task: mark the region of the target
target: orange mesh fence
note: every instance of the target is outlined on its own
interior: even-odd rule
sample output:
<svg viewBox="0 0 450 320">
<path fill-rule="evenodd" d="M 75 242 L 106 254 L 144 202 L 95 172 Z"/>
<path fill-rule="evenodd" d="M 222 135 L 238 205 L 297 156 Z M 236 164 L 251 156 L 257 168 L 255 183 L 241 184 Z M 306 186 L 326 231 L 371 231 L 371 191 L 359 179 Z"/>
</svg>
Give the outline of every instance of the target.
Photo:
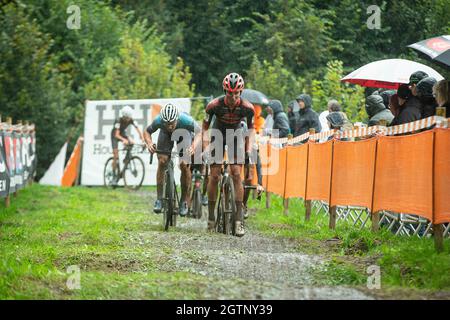
<svg viewBox="0 0 450 320">
<path fill-rule="evenodd" d="M 276 172 L 268 172 L 268 183 L 267 192 L 271 192 L 283 197 L 284 195 L 285 184 L 286 162 L 286 157 L 287 153 L 286 148 L 279 149 L 274 151 L 274 147 L 270 146 L 271 151 L 270 152 L 271 156 L 270 159 L 270 167 L 274 166 L 274 161 L 278 161 L 278 170 L 273 170 Z"/>
<path fill-rule="evenodd" d="M 261 161 L 262 180 L 262 184 L 265 189 L 267 189 L 268 174 L 269 160 L 268 154 L 269 150 L 269 144 L 260 144 L 259 147 L 259 154 Z"/>
<path fill-rule="evenodd" d="M 81 150 L 82 138 L 79 138 L 71 155 L 64 171 L 61 183 L 62 186 L 70 187 L 74 185 L 78 176 L 79 162 L 80 164 L 81 158 Z"/>
<path fill-rule="evenodd" d="M 297 146 L 290 146 L 286 148 L 287 152 L 286 180 L 285 194 L 284 198 L 300 197 L 304 199 L 306 191 L 307 164 L 308 154 L 308 144 Z"/>
<path fill-rule="evenodd" d="M 372 204 L 375 152 L 377 139 L 369 139 L 356 142 L 349 142 L 335 141 L 333 152 L 333 163 L 331 195 L 331 206 L 342 205 L 346 205 L 361 206 L 371 208 Z"/>
<path fill-rule="evenodd" d="M 331 173 L 332 153 L 332 147 L 333 141 L 329 141 L 325 143 L 310 143 L 309 147 L 308 166 L 307 183 L 306 200 L 318 200 L 329 201 Z"/>
<path fill-rule="evenodd" d="M 435 200 L 435 210 L 434 223 L 438 224 L 446 222 L 450 222 L 450 202 L 449 198 L 450 184 L 450 129 L 435 129 L 435 170 L 434 174 Z"/>
<path fill-rule="evenodd" d="M 384 136 L 379 138 L 378 143 L 375 178 L 374 203 L 373 212 L 384 210 L 388 210 L 396 212 L 415 214 L 426 218 L 432 220 L 432 191 L 433 155 L 433 132 L 430 131 L 407 136 Z"/>
</svg>

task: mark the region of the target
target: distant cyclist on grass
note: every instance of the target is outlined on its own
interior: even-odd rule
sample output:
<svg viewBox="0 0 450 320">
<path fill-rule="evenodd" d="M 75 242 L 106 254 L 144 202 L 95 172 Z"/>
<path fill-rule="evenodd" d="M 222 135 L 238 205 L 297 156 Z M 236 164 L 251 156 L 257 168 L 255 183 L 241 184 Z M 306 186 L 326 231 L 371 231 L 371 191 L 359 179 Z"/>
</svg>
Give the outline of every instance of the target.
<svg viewBox="0 0 450 320">
<path fill-rule="evenodd" d="M 144 136 L 146 142 L 150 152 L 155 154 L 156 150 L 167 152 L 171 152 L 174 142 L 177 142 L 177 150 L 180 154 L 181 186 L 181 198 L 180 215 L 185 216 L 188 212 L 189 187 L 191 183 L 191 172 L 189 166 L 190 158 L 201 143 L 201 128 L 190 115 L 179 111 L 175 105 L 170 103 L 165 105 L 153 122 L 147 127 Z M 162 205 L 164 172 L 168 164 L 169 156 L 164 154 L 158 154 L 157 185 L 157 199 L 154 205 L 154 212 L 159 214 L 162 210 Z M 150 136 L 159 129 L 160 130 L 156 148 Z M 184 150 L 188 154 L 182 154 Z"/>
<path fill-rule="evenodd" d="M 126 129 L 131 125 L 136 129 L 139 135 L 141 140 L 144 141 L 143 135 L 141 131 L 132 117 L 133 109 L 129 106 L 124 106 L 120 111 L 120 118 L 116 119 L 113 125 L 111 133 L 111 138 L 113 153 L 113 167 L 115 178 L 115 183 L 117 183 L 118 178 L 118 168 L 117 164 L 119 157 L 118 145 L 119 141 L 126 145 L 131 145 L 135 142 L 126 134 Z"/>
<path fill-rule="evenodd" d="M 236 205 L 235 230 L 236 236 L 243 236 L 245 233 L 243 225 L 242 206 L 244 190 L 241 176 L 242 164 L 245 162 L 238 159 L 245 155 L 245 160 L 250 159 L 252 144 L 248 141 L 253 141 L 254 132 L 253 127 L 254 106 L 248 101 L 240 98 L 244 85 L 244 80 L 238 73 L 230 73 L 224 79 L 222 84 L 225 95 L 215 99 L 208 104 L 206 108 L 206 115 L 202 128 L 204 136 L 203 141 L 209 141 L 213 149 L 211 152 L 212 164 L 210 161 L 210 174 L 208 186 L 208 231 L 214 230 L 215 224 L 215 206 L 217 197 L 218 183 L 220 178 L 223 161 L 223 155 L 226 144 L 228 147 L 228 156 L 235 192 Z M 213 117 L 215 118 L 212 128 L 219 132 L 223 140 L 219 143 L 217 143 L 218 136 L 211 133 L 211 140 L 207 136 L 207 132 L 210 128 Z M 244 135 L 241 124 L 241 120 L 246 120 L 248 128 L 248 134 Z M 252 170 L 250 170 L 248 179 L 251 180 Z"/>
</svg>

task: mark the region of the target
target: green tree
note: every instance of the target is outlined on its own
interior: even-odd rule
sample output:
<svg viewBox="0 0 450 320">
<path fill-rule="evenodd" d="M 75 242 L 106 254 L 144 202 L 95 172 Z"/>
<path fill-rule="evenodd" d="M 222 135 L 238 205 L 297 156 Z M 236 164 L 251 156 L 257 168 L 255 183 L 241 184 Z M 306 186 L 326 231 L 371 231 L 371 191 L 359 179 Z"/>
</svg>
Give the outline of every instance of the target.
<svg viewBox="0 0 450 320">
<path fill-rule="evenodd" d="M 35 123 L 36 127 L 38 167 L 36 172 L 39 178 L 52 161 L 67 137 L 67 122 L 70 115 L 70 111 L 67 106 L 67 98 L 70 92 L 65 85 L 71 82 L 57 71 L 57 57 L 51 53 L 52 40 L 49 35 L 42 32 L 36 20 L 27 16 L 23 8 L 11 3 L 2 7 L 3 13 L 0 22 L 0 40 L 1 44 L 0 49 L 0 101 L 2 117 L 10 116 L 15 120 L 21 119 Z"/>
<path fill-rule="evenodd" d="M 344 111 L 352 122 L 361 121 L 367 118 L 364 106 L 364 88 L 346 83 L 341 82 L 340 80 L 343 76 L 343 65 L 341 61 L 330 61 L 327 65 L 327 71 L 323 79 L 324 80 L 313 80 L 311 90 L 313 101 L 316 111 L 323 111 L 327 109 L 327 104 L 330 99 L 335 99 L 339 101 Z"/>
<path fill-rule="evenodd" d="M 276 59 L 271 63 L 266 60 L 260 62 L 256 54 L 253 58 L 253 62 L 248 70 L 246 80 L 245 78 L 247 88 L 252 88 L 262 92 L 272 99 L 279 99 L 285 106 L 291 100 L 292 100 L 304 89 L 304 80 L 299 77 L 296 77 L 294 74 L 284 67 L 282 58 L 280 57 Z"/>
<path fill-rule="evenodd" d="M 112 57 L 105 59 L 103 66 L 104 71 L 96 75 L 92 81 L 86 85 L 85 92 L 86 97 L 91 100 L 100 99 L 116 99 L 180 97 L 193 97 L 194 87 L 190 85 L 191 75 L 189 68 L 184 66 L 182 59 L 179 59 L 175 65 L 171 65 L 170 61 L 170 57 L 162 48 L 161 39 L 156 36 L 155 32 L 150 32 L 147 39 L 144 43 L 136 36 L 145 28 L 142 24 L 138 24 L 128 32 L 125 32 L 122 37 L 122 41 L 116 57 Z"/>
</svg>

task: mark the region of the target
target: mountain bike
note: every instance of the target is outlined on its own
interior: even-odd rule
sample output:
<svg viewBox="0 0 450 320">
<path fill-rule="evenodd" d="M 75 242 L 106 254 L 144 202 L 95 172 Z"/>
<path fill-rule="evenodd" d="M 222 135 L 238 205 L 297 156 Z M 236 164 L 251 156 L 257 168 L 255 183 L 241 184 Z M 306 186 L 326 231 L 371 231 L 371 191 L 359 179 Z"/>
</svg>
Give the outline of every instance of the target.
<svg viewBox="0 0 450 320">
<path fill-rule="evenodd" d="M 123 161 L 123 167 L 121 171 L 120 166 L 120 160 L 117 161 L 117 165 L 116 172 L 114 172 L 113 165 L 113 157 L 108 158 L 105 164 L 104 169 L 104 186 L 109 187 L 116 188 L 120 179 L 124 178 L 124 186 L 130 189 L 135 190 L 140 188 L 143 182 L 145 175 L 145 169 L 143 160 L 138 156 L 132 155 L 132 151 L 135 147 L 142 148 L 141 152 L 145 150 L 146 146 L 145 144 L 127 144 L 121 151 L 126 151 L 125 157 Z"/>
<path fill-rule="evenodd" d="M 167 167 L 164 173 L 163 192 L 162 206 L 163 208 L 163 226 L 165 231 L 168 231 L 169 226 L 176 226 L 177 215 L 178 215 L 180 206 L 180 202 L 174 177 L 174 164 L 172 158 L 174 156 L 178 156 L 177 152 L 158 150 L 156 150 L 155 153 L 169 156 Z M 150 165 L 153 161 L 153 154 L 151 154 L 150 159 Z"/>
</svg>

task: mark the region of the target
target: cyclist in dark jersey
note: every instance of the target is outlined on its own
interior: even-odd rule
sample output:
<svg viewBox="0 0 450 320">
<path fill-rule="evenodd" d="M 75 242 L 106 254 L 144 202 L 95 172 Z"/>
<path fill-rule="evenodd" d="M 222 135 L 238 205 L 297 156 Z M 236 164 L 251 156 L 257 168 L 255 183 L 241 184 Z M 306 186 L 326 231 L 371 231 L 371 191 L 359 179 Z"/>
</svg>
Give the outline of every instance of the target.
<svg viewBox="0 0 450 320">
<path fill-rule="evenodd" d="M 223 152 L 226 145 L 234 148 L 228 149 L 228 156 L 230 164 L 231 174 L 234 184 L 237 213 L 235 219 L 236 223 L 235 228 L 237 236 L 243 236 L 245 232 L 243 227 L 242 220 L 243 183 L 242 185 L 241 172 L 243 161 L 237 159 L 245 154 L 246 159 L 250 158 L 252 144 L 248 141 L 253 141 L 254 135 L 253 125 L 254 107 L 249 101 L 239 98 L 244 88 L 244 80 L 238 73 L 230 73 L 223 79 L 223 88 L 226 95 L 215 99 L 208 104 L 206 108 L 206 116 L 202 126 L 203 132 L 204 149 L 206 148 L 206 144 L 209 140 L 214 149 L 211 154 L 212 162 L 210 162 L 210 174 L 208 186 L 208 214 L 209 212 L 208 231 L 214 230 L 215 220 L 215 215 L 214 210 L 217 197 L 218 184 L 221 172 L 221 167 L 223 163 Z M 208 138 L 207 132 L 210 127 L 213 116 L 215 116 L 215 120 L 212 129 L 216 129 L 216 133 L 221 134 L 222 142 L 218 141 L 220 138 L 211 132 L 211 139 Z M 246 120 L 249 131 L 245 136 L 241 127 L 241 120 Z M 222 147 L 222 151 L 217 149 Z M 249 177 L 251 180 L 251 171 Z"/>
<path fill-rule="evenodd" d="M 188 204 L 189 190 L 191 179 L 191 172 L 189 166 L 193 154 L 195 149 L 200 146 L 201 140 L 201 128 L 189 114 L 179 112 L 175 105 L 169 103 L 161 110 L 160 114 L 155 119 L 147 128 L 144 134 L 146 142 L 151 153 L 155 153 L 155 148 L 150 135 L 160 129 L 156 149 L 171 152 L 174 142 L 177 141 L 177 150 L 180 154 L 181 186 L 181 200 L 180 215 L 185 216 L 188 212 Z M 168 156 L 163 154 L 158 154 L 157 187 L 157 199 L 154 206 L 154 213 L 160 213 L 162 209 L 162 204 L 164 171 L 168 163 Z M 184 150 L 187 154 L 185 155 L 181 154 Z"/>
<path fill-rule="evenodd" d="M 144 141 L 143 135 L 141 131 L 132 117 L 133 109 L 129 106 L 124 106 L 120 112 L 122 116 L 114 121 L 113 127 L 111 131 L 111 140 L 113 152 L 113 169 L 117 180 L 117 162 L 119 158 L 118 149 L 118 144 L 120 140 L 124 145 L 134 144 L 134 141 L 126 134 L 126 129 L 131 125 L 136 129 L 139 135 L 141 140 Z"/>
</svg>

